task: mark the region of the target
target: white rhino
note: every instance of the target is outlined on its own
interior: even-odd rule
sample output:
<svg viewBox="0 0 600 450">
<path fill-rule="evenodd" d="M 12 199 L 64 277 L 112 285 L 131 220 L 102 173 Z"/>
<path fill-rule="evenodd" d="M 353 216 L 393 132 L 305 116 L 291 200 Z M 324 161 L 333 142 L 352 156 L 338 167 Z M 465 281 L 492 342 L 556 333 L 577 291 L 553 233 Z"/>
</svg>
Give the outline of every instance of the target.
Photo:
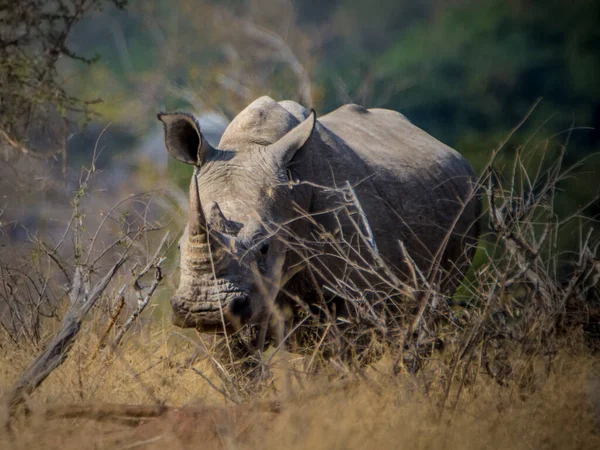
<svg viewBox="0 0 600 450">
<path fill-rule="evenodd" d="M 196 167 L 190 186 L 189 222 L 181 241 L 181 276 L 179 286 L 171 301 L 176 325 L 207 331 L 236 329 L 245 324 L 267 324 L 275 302 L 282 306 L 328 300 L 337 302 L 336 314 L 344 314 L 344 303 L 352 293 L 369 301 L 373 293 L 394 291 L 382 279 L 408 280 L 405 249 L 424 275 L 448 294 L 452 293 L 470 265 L 479 231 L 480 203 L 476 193 L 476 177 L 471 165 L 458 153 L 418 128 L 396 111 L 346 105 L 320 118 L 293 101 L 278 102 L 263 96 L 243 110 L 226 129 L 217 148 L 213 148 L 203 136 L 195 117 L 184 113 L 161 113 L 157 116 L 164 124 L 166 149 L 172 157 Z"/>
</svg>

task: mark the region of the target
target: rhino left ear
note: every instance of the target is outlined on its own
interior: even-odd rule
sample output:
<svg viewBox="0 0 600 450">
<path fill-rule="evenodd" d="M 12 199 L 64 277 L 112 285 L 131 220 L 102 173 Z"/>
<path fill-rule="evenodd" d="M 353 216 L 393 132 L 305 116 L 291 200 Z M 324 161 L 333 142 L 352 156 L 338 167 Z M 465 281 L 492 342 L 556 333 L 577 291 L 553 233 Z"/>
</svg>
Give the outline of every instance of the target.
<svg viewBox="0 0 600 450">
<path fill-rule="evenodd" d="M 187 164 L 200 165 L 213 150 L 210 144 L 201 133 L 199 124 L 196 118 L 190 114 L 184 113 L 176 112 L 174 113 L 160 113 L 156 116 L 164 125 L 164 129 L 165 143 L 167 150 L 171 156 Z"/>
<path fill-rule="evenodd" d="M 281 167 L 286 167 L 293 158 L 296 153 L 307 141 L 311 136 L 316 125 L 316 112 L 312 110 L 308 118 L 289 132 L 276 142 L 268 146 L 268 150 L 274 157 Z"/>
</svg>

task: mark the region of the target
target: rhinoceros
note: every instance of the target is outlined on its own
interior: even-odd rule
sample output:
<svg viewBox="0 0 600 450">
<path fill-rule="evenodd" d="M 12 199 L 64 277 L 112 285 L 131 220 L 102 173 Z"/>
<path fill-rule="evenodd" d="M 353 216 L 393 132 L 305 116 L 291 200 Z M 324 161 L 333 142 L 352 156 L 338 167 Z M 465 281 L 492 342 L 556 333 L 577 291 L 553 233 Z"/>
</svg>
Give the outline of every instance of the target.
<svg viewBox="0 0 600 450">
<path fill-rule="evenodd" d="M 174 325 L 196 328 L 201 331 L 235 330 L 245 325 L 267 324 L 274 304 L 283 305 L 298 301 L 309 304 L 323 298 L 344 300 L 350 293 L 368 301 L 373 292 L 391 292 L 386 277 L 403 284 L 416 269 L 450 296 L 470 266 L 479 231 L 480 203 L 476 194 L 476 176 L 470 164 L 457 152 L 426 133 L 398 112 L 349 104 L 319 118 L 296 102 L 261 97 L 249 105 L 228 125 L 216 149 L 204 137 L 196 119 L 190 114 L 179 112 L 157 114 L 163 123 L 166 149 L 177 160 L 195 166 L 189 189 L 189 220 L 180 242 L 180 284 L 171 300 Z M 336 314 L 343 314 L 343 308 L 338 308 Z"/>
</svg>

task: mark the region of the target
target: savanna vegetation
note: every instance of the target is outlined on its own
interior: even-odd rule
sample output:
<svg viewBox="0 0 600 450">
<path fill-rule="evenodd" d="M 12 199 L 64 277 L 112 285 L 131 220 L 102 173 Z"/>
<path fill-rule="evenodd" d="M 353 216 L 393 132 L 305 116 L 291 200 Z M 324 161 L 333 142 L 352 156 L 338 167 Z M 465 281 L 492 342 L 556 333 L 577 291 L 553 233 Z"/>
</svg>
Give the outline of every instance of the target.
<svg viewBox="0 0 600 450">
<path fill-rule="evenodd" d="M 3 397 L 0 443 L 6 448 L 165 448 L 315 448 L 599 448 L 600 378 L 597 358 L 600 340 L 600 275 L 597 186 L 600 109 L 599 7 L 595 1 L 377 1 L 339 0 L 334 2 L 273 0 L 219 1 L 24 0 L 0 2 L 0 385 Z M 185 221 L 187 168 L 167 159 L 155 113 L 161 109 L 194 111 L 216 133 L 246 104 L 262 94 L 296 100 L 322 114 L 348 102 L 399 110 L 420 127 L 465 154 L 480 175 L 483 232 L 473 267 L 452 299 L 438 292 L 435 275 L 413 265 L 409 282 L 399 281 L 383 266 L 357 268 L 380 273 L 381 281 L 373 290 L 380 301 L 402 294 L 395 317 L 365 304 L 362 294 L 349 288 L 341 293 L 353 312 L 343 324 L 330 316 L 328 306 L 308 311 L 284 345 L 273 345 L 263 353 L 248 351 L 249 329 L 232 336 L 200 334 L 171 326 L 168 301 L 177 283 L 177 241 Z M 338 236 L 325 236 L 342 250 L 351 245 Z M 356 230 L 368 242 L 367 217 Z"/>
</svg>

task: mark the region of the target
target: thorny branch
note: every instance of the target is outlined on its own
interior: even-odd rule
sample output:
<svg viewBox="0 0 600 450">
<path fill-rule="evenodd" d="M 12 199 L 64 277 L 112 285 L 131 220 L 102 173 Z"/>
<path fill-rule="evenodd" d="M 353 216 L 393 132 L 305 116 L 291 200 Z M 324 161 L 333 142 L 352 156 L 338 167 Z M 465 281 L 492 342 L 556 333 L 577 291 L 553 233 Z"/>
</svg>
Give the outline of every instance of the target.
<svg viewBox="0 0 600 450">
<path fill-rule="evenodd" d="M 121 328 L 115 339 L 113 344 L 115 347 L 120 345 L 124 336 L 148 305 L 155 291 L 163 279 L 163 274 L 160 266 L 167 259 L 162 254 L 162 250 L 168 240 L 169 231 L 164 236 L 153 258 L 141 272 L 136 277 L 133 284 L 137 299 L 137 307 Z M 143 290 L 139 283 L 142 277 L 148 273 L 153 267 L 155 274 L 152 283 L 144 296 Z"/>
</svg>

